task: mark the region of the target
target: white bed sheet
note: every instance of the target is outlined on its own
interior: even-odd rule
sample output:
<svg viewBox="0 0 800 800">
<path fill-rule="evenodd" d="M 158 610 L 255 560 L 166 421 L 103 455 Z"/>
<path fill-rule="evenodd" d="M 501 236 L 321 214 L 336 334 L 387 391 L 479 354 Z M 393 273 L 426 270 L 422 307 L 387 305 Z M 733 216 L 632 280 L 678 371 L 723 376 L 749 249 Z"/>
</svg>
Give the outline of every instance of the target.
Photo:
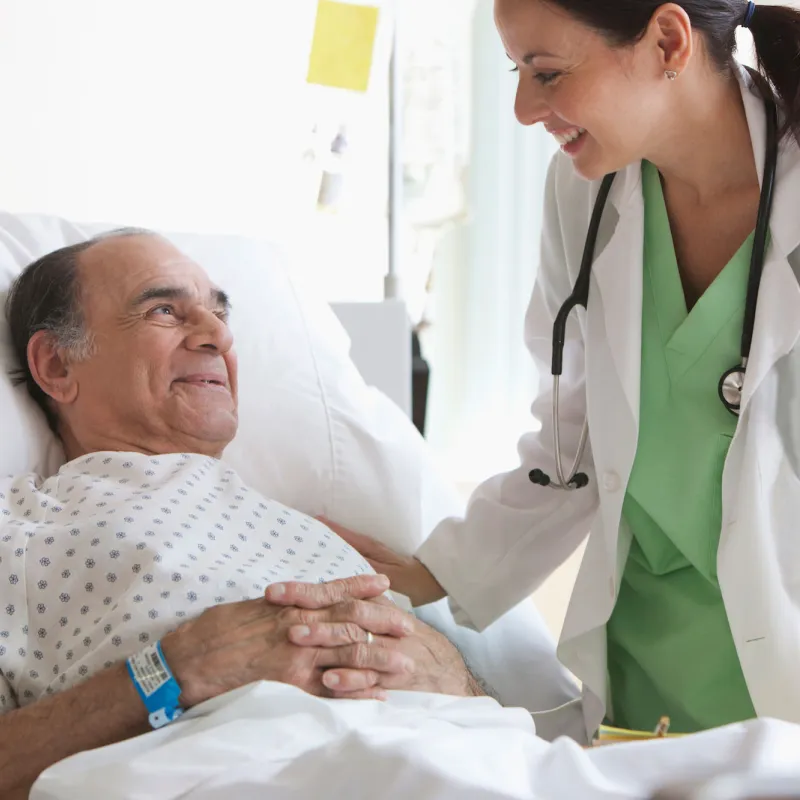
<svg viewBox="0 0 800 800">
<path fill-rule="evenodd" d="M 281 684 L 260 682 L 199 706 L 175 725 L 117 745 L 76 756 L 49 769 L 34 786 L 30 800 L 68 800 L 98 796 L 108 800 L 222 800 L 336 798 L 398 800 L 481 800 L 490 798 L 522 800 L 584 800 L 644 798 L 677 779 L 702 778 L 729 771 L 765 776 L 782 774 L 800 785 L 800 726 L 763 719 L 685 738 L 585 750 L 566 737 L 550 745 L 537 737 L 529 714 L 520 709 L 504 709 L 490 699 L 470 700 L 411 693 L 393 693 L 388 703 L 323 700 Z"/>
</svg>

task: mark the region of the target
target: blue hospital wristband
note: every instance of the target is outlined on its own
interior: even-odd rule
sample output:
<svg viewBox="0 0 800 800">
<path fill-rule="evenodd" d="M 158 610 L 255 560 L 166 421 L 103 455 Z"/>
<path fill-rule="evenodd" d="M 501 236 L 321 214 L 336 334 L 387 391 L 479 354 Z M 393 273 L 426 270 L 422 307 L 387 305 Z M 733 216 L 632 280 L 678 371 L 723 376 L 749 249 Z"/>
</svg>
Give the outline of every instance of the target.
<svg viewBox="0 0 800 800">
<path fill-rule="evenodd" d="M 127 659 L 127 670 L 149 714 L 149 722 L 154 729 L 158 729 L 176 720 L 185 712 L 179 704 L 181 690 L 165 660 L 160 641 Z"/>
</svg>

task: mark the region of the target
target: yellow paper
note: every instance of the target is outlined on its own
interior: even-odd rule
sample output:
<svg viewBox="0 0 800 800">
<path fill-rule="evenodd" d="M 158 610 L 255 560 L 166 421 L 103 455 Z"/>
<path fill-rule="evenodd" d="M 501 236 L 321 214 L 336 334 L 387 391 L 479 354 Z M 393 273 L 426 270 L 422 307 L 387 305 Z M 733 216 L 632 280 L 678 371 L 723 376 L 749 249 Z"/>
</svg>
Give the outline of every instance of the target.
<svg viewBox="0 0 800 800">
<path fill-rule="evenodd" d="M 378 22 L 379 9 L 375 6 L 361 5 L 330 0 L 319 0 L 308 78 L 308 83 L 366 93 L 369 83 Z"/>
</svg>

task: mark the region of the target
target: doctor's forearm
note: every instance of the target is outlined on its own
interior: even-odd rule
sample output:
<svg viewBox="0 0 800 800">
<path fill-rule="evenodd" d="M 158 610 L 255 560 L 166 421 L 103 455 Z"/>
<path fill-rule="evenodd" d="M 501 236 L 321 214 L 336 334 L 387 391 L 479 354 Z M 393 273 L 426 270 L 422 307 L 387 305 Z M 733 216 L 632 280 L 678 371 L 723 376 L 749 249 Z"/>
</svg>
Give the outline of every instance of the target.
<svg viewBox="0 0 800 800">
<path fill-rule="evenodd" d="M 413 606 L 418 607 L 430 604 L 446 597 L 447 593 L 428 568 L 418 558 L 413 558 L 408 581 L 408 591 L 403 593 L 407 594 Z"/>
<path fill-rule="evenodd" d="M 115 743 L 143 733 L 149 729 L 146 710 L 127 672 L 125 663 L 121 662 L 75 688 L 50 696 L 22 709 L 13 711 L 0 717 L 0 796 L 6 800 L 23 800 L 28 797 L 32 785 L 42 772 L 57 762 L 77 753 Z"/>
</svg>

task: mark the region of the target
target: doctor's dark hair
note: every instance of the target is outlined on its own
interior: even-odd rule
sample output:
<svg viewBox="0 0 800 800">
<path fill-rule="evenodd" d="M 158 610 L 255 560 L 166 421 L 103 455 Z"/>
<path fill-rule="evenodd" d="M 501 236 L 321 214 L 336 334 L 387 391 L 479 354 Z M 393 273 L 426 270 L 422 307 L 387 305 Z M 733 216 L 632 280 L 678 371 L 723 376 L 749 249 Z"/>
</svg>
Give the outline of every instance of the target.
<svg viewBox="0 0 800 800">
<path fill-rule="evenodd" d="M 748 27 L 753 35 L 759 70 L 773 87 L 785 118 L 783 135 L 793 134 L 800 144 L 800 11 L 785 5 L 762 5 L 758 4 Z M 584 24 L 602 34 L 614 46 L 632 45 L 642 37 L 656 10 L 663 4 L 665 0 L 545 0 L 550 4 L 559 7 Z M 704 34 L 710 56 L 720 69 L 730 69 L 736 50 L 736 31 L 745 21 L 748 10 L 747 0 L 676 0 L 689 16 L 694 29 Z"/>
<path fill-rule="evenodd" d="M 29 265 L 12 284 L 5 303 L 5 311 L 10 330 L 12 350 L 17 366 L 10 372 L 14 385 L 25 385 L 29 394 L 42 409 L 52 430 L 58 434 L 58 421 L 49 398 L 36 382 L 28 365 L 27 350 L 29 341 L 37 331 L 47 331 L 57 347 L 67 352 L 73 360 L 80 361 L 89 358 L 93 352 L 94 344 L 91 334 L 86 328 L 81 299 L 79 260 L 81 254 L 99 242 L 109 239 L 145 235 L 156 235 L 152 231 L 138 228 L 121 228 L 94 237 L 86 241 L 59 249 L 40 258 Z"/>
</svg>

